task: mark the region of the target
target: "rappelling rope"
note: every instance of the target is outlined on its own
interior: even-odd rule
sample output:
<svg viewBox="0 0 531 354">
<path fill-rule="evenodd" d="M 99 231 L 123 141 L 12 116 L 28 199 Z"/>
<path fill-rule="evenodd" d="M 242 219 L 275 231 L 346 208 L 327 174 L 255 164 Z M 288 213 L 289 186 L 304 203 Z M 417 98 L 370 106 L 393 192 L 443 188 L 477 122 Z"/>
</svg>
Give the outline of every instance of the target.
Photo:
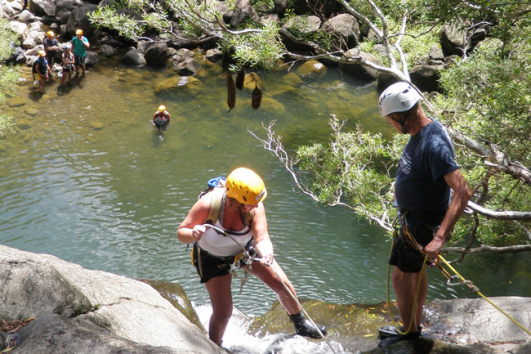
<svg viewBox="0 0 531 354">
<path fill-rule="evenodd" d="M 301 310 L 320 335 L 322 339 L 326 342 L 333 354 L 337 354 L 334 350 L 331 345 L 325 337 L 325 336 L 313 320 L 306 311 L 302 305 L 299 301 L 282 279 L 281 275 L 277 271 L 271 264 L 270 267 L 273 271 L 284 287 L 292 298 L 297 304 L 301 309 Z M 250 256 L 249 252 L 239 243 L 235 239 L 222 229 L 213 225 L 209 224 L 203 224 L 203 226 L 213 229 L 220 234 L 229 237 L 233 241 L 239 245 L 242 249 L 244 261 L 250 260 L 249 266 L 248 270 L 252 265 L 252 261 L 260 261 L 260 258 L 254 256 Z M 242 280 L 242 288 L 244 283 L 242 278 L 239 279 Z"/>
<path fill-rule="evenodd" d="M 458 273 L 442 256 L 438 256 L 460 279 L 462 284 L 466 285 L 470 290 L 474 292 L 480 296 L 494 307 L 529 335 L 531 336 L 531 331 L 527 329 L 502 309 L 481 293 L 478 287 L 474 285 L 471 281 L 467 280 Z"/>
<path fill-rule="evenodd" d="M 412 332 L 412 327 L 416 314 L 418 304 L 418 300 L 420 293 L 422 279 L 422 274 L 425 270 L 426 264 L 429 258 L 426 254 L 425 256 L 417 285 L 417 289 L 415 297 L 411 315 L 408 327 L 405 331 L 400 330 L 400 328 L 394 318 L 390 298 L 390 275 L 391 265 L 388 265 L 387 278 L 387 299 L 389 314 L 392 320 L 397 332 L 402 335 L 406 335 Z M 408 241 L 412 247 L 422 252 L 422 246 L 419 245 L 414 238 L 410 236 L 409 232 L 407 232 L 407 226 L 404 226 L 405 230 L 404 233 L 409 236 Z M 398 215 L 396 219 L 395 217 L 393 238 L 398 238 L 398 230 L 396 226 Z M 392 252 L 393 246 L 394 245 L 392 242 L 390 253 Z"/>
<path fill-rule="evenodd" d="M 427 254 L 424 249 L 409 232 L 406 223 L 403 223 L 402 228 L 406 240 L 413 248 L 418 250 L 425 257 L 422 268 L 421 273 L 425 270 L 425 264 L 429 261 L 438 267 L 441 272 L 447 279 L 447 285 L 454 286 L 451 282 L 456 275 L 460 280 L 460 284 L 465 285 L 473 292 L 480 296 L 528 334 L 531 335 L 531 331 L 527 329 L 502 309 L 481 293 L 478 287 L 474 285 L 472 281 L 466 279 L 460 274 L 440 255 L 439 256 L 437 261 L 433 261 Z M 418 286 L 409 326 L 405 332 L 401 331 L 396 324 L 392 312 L 390 300 L 390 291 L 389 284 L 390 270 L 391 266 L 389 264 L 388 269 L 387 294 L 387 300 L 389 309 L 389 313 L 398 333 L 404 335 L 410 332 L 413 321 L 416 311 L 418 297 L 420 292 L 420 288 L 422 277 L 419 278 Z M 447 270 L 440 264 L 439 260 L 441 260 L 454 272 L 455 276 L 451 276 Z M 394 230 L 393 237 L 398 237 L 398 231 L 396 227 L 397 217 L 394 222 Z M 391 245 L 391 252 L 393 247 L 393 242 Z"/>
</svg>

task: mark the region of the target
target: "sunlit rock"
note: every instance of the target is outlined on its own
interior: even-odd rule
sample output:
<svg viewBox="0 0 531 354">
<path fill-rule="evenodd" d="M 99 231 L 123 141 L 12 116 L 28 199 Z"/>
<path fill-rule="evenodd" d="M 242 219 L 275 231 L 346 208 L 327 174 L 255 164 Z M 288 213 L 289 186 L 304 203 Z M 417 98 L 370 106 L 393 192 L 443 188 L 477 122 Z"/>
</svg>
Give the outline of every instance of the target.
<svg viewBox="0 0 531 354">
<path fill-rule="evenodd" d="M 182 90 L 186 90 L 192 94 L 197 94 L 201 91 L 202 87 L 202 83 L 196 78 L 189 76 L 176 76 L 169 78 L 162 81 L 157 84 L 155 90 L 155 94 L 160 94 L 170 92 L 178 92 Z"/>
<path fill-rule="evenodd" d="M 318 78 L 323 77 L 326 73 L 326 68 L 324 64 L 318 61 L 314 60 L 309 60 L 302 64 L 297 70 L 297 74 L 301 76 L 302 77 L 314 77 Z"/>
<path fill-rule="evenodd" d="M 245 75 L 244 84 L 244 88 L 253 91 L 256 85 L 259 89 L 264 89 L 264 84 L 259 75 L 253 72 L 251 72 Z"/>
</svg>

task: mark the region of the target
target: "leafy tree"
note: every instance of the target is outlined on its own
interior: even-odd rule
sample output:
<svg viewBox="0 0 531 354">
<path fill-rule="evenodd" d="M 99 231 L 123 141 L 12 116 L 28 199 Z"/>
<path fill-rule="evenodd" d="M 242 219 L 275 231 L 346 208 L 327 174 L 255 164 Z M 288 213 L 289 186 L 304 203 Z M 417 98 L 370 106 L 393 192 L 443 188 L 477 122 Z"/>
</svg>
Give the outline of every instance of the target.
<svg viewBox="0 0 531 354">
<path fill-rule="evenodd" d="M 0 18 L 0 100 L 4 100 L 6 94 L 11 94 L 14 90 L 14 86 L 18 78 L 18 73 L 14 68 L 1 64 L 7 60 L 14 52 L 14 44 L 17 38 L 16 34 L 10 30 L 7 19 Z M 12 117 L 2 113 L 0 116 L 0 143 L 3 143 L 6 135 L 13 132 L 14 123 Z"/>
</svg>

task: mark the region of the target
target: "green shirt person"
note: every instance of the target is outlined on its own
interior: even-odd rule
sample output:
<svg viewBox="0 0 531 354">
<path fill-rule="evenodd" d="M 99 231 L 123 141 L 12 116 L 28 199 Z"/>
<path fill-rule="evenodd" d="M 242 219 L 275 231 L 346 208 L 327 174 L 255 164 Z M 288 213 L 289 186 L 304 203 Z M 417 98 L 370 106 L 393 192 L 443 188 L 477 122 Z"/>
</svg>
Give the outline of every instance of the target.
<svg viewBox="0 0 531 354">
<path fill-rule="evenodd" d="M 85 64 L 86 48 L 91 47 L 87 38 L 83 36 L 83 30 L 79 29 L 76 32 L 76 36 L 72 40 L 73 51 L 75 58 L 75 67 L 76 73 L 75 78 L 79 77 L 79 68 L 83 69 L 82 70 L 82 78 L 86 77 L 85 76 L 85 70 L 86 68 Z"/>
</svg>

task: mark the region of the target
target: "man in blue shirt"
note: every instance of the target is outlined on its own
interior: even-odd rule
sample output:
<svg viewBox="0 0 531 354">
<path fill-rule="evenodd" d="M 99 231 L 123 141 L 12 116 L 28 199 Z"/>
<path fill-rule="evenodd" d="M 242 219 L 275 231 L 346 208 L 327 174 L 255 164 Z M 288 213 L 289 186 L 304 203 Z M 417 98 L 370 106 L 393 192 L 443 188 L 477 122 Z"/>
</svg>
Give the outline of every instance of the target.
<svg viewBox="0 0 531 354">
<path fill-rule="evenodd" d="M 79 68 L 83 69 L 82 70 L 82 78 L 86 77 L 85 76 L 85 58 L 86 54 L 85 49 L 90 47 L 89 43 L 87 38 L 83 36 L 83 31 L 80 29 L 76 30 L 76 36 L 72 40 L 73 51 L 75 58 L 75 67 L 76 73 L 75 78 L 79 77 Z"/>
<path fill-rule="evenodd" d="M 395 202 L 399 209 L 400 230 L 398 238 L 394 239 L 389 264 L 394 266 L 392 280 L 403 328 L 388 326 L 380 329 L 380 337 L 390 344 L 403 339 L 412 339 L 420 337 L 422 314 L 428 288 L 427 274 L 424 267 L 425 257 L 415 245 L 415 241 L 429 258 L 429 264 L 437 259 L 445 242 L 450 236 L 451 231 L 463 213 L 471 196 L 466 182 L 454 158 L 454 149 L 449 136 L 444 127 L 437 121 L 427 116 L 420 105 L 420 95 L 409 83 L 399 82 L 388 87 L 381 95 L 379 101 L 380 114 L 401 133 L 410 135 L 410 140 L 404 148 L 399 163 L 395 184 Z M 449 198 L 451 189 L 454 197 Z"/>
</svg>

